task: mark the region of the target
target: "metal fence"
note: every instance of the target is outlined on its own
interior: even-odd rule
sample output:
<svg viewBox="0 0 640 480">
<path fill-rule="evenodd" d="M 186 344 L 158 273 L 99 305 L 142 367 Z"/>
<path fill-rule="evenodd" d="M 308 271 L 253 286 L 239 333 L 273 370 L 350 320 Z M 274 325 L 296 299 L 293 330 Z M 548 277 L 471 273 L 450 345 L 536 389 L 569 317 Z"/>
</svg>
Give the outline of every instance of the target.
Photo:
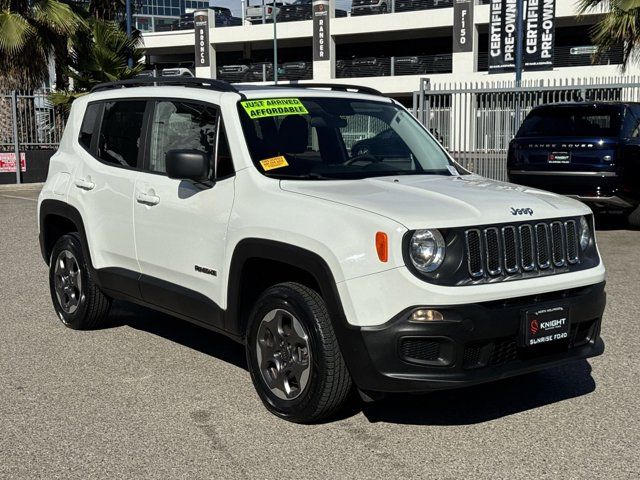
<svg viewBox="0 0 640 480">
<path fill-rule="evenodd" d="M 21 151 L 34 150 L 57 149 L 63 132 L 65 119 L 64 112 L 59 108 L 53 106 L 49 99 L 50 92 L 45 90 L 36 92 L 20 91 L 0 91 L 0 153 L 2 157 L 0 164 L 0 173 L 15 172 L 15 160 Z M 20 182 L 20 176 L 16 173 L 16 180 Z"/>
<path fill-rule="evenodd" d="M 538 105 L 561 102 L 594 101 L 640 101 L 640 78 L 633 76 L 623 76 L 591 79 L 587 82 L 582 79 L 544 80 L 526 81 L 518 88 L 514 82 L 473 82 L 434 84 L 428 79 L 422 79 L 420 91 L 414 93 L 414 114 L 441 142 L 450 153 L 466 168 L 481 175 L 498 180 L 507 180 L 506 162 L 509 143 L 517 132 L 524 119 L 531 109 Z"/>
</svg>

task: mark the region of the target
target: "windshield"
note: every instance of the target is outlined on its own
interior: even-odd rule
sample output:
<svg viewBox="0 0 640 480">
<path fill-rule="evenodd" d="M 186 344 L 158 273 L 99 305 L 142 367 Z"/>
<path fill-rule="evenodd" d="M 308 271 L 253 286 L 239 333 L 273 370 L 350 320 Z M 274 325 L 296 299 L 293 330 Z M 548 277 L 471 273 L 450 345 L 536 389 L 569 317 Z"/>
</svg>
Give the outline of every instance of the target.
<svg viewBox="0 0 640 480">
<path fill-rule="evenodd" d="M 392 103 L 340 98 L 316 98 L 306 97 L 240 101 L 239 111 L 246 141 L 253 161 L 262 174 L 278 178 L 321 179 L 347 179 L 397 175 L 457 175 L 458 171 L 440 146 L 408 112 Z"/>
<path fill-rule="evenodd" d="M 613 107 L 601 107 L 586 106 L 582 107 L 570 107 L 544 108 L 532 111 L 525 120 L 519 132 L 517 137 L 616 137 L 620 135 L 621 119 L 621 112 L 619 108 Z"/>
</svg>

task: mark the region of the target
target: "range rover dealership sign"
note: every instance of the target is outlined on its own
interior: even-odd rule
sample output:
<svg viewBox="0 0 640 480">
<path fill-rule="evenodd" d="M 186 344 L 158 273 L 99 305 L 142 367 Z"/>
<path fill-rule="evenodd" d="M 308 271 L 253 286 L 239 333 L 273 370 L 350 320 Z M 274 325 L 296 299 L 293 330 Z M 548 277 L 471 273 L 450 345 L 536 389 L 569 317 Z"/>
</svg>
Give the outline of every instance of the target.
<svg viewBox="0 0 640 480">
<path fill-rule="evenodd" d="M 527 0 L 523 2 L 524 9 L 523 13 L 524 27 L 522 42 L 523 54 L 523 70 L 549 70 L 553 68 L 554 47 L 555 39 L 555 8 L 556 0 Z M 491 0 L 489 42 L 489 73 L 497 73 L 514 72 L 516 60 L 517 24 L 517 0 Z"/>
</svg>

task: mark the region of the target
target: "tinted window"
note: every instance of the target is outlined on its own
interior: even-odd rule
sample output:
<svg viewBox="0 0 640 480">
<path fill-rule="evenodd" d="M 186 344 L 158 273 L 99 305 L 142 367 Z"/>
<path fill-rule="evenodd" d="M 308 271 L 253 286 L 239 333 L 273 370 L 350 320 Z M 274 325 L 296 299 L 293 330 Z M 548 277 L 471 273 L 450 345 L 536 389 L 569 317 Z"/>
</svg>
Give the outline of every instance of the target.
<svg viewBox="0 0 640 480">
<path fill-rule="evenodd" d="M 218 142 L 216 174 L 217 178 L 223 178 L 233 174 L 234 170 L 232 158 L 224 124 L 221 124 L 220 133 L 220 137 Z"/>
<path fill-rule="evenodd" d="M 640 110 L 635 106 L 627 109 L 625 135 L 630 138 L 640 138 Z"/>
<path fill-rule="evenodd" d="M 78 141 L 85 149 L 90 150 L 92 140 L 100 109 L 100 104 L 94 103 L 87 106 L 81 127 Z"/>
<path fill-rule="evenodd" d="M 105 104 L 98 148 L 98 155 L 100 159 L 106 162 L 118 165 L 136 167 L 138 163 L 138 157 L 144 113 L 146 105 L 146 101 L 121 101 L 117 102 L 106 102 Z"/>
<path fill-rule="evenodd" d="M 586 107 L 569 107 L 545 108 L 532 111 L 525 120 L 517 136 L 522 137 L 616 137 L 620 135 L 621 121 L 621 109 L 614 107 Z"/>
<path fill-rule="evenodd" d="M 176 101 L 160 101 L 156 105 L 153 117 L 150 145 L 150 156 L 149 169 L 155 172 L 166 173 L 165 159 L 166 153 L 171 150 L 182 149 L 188 149 L 197 150 L 205 153 L 209 156 L 213 173 L 213 154 L 216 142 L 216 127 L 217 111 L 213 108 L 202 105 Z"/>
</svg>

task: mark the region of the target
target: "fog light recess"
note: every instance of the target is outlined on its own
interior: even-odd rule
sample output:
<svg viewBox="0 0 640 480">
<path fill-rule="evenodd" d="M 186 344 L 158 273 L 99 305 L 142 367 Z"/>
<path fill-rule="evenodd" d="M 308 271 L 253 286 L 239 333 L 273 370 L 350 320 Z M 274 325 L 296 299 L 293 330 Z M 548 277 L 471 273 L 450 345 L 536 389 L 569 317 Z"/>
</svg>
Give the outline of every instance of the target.
<svg viewBox="0 0 640 480">
<path fill-rule="evenodd" d="M 437 310 L 427 309 L 421 309 L 413 312 L 410 318 L 410 322 L 420 323 L 424 323 L 434 321 L 443 321 L 444 319 L 443 314 Z"/>
</svg>

